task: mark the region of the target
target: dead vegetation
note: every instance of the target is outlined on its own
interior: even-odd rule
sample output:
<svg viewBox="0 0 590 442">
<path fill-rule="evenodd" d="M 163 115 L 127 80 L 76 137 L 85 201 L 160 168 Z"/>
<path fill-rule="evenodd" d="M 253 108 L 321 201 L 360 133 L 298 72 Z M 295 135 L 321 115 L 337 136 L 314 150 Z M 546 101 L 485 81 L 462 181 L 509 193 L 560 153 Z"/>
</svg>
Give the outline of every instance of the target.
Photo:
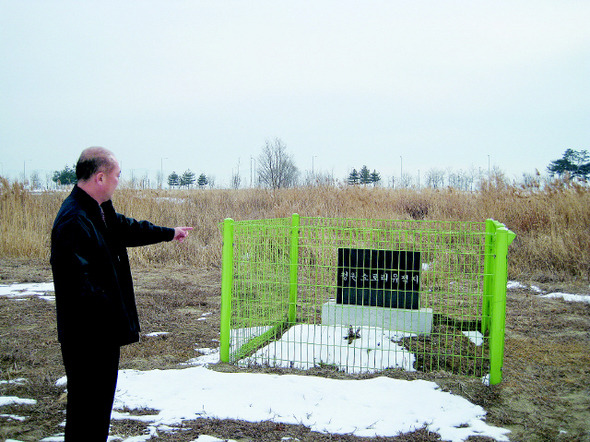
<svg viewBox="0 0 590 442">
<path fill-rule="evenodd" d="M 411 352 L 415 354 L 416 360 L 413 368 L 425 372 L 430 372 L 442 369 L 448 372 L 468 376 L 482 377 L 489 372 L 489 359 L 484 358 L 484 352 L 488 350 L 483 346 L 477 346 L 459 330 L 444 324 L 435 324 L 431 334 L 414 337 L 403 338 L 400 343 Z"/>
<path fill-rule="evenodd" d="M 505 224 L 518 235 L 509 250 L 509 278 L 544 289 L 588 294 L 590 259 L 590 193 L 586 187 L 570 183 L 556 183 L 544 189 L 524 189 L 496 182 L 472 193 L 454 191 L 369 189 L 355 187 L 295 189 L 273 192 L 260 189 L 176 192 L 123 189 L 116 194 L 116 207 L 125 214 L 165 225 L 194 225 L 196 229 L 188 242 L 136 249 L 131 253 L 142 332 L 167 331 L 167 335 L 143 338 L 141 343 L 123 348 L 121 368 L 148 369 L 178 368 L 180 363 L 199 355 L 194 349 L 217 347 L 219 335 L 221 234 L 219 224 L 224 218 L 245 219 L 283 217 L 295 212 L 308 216 L 476 221 L 493 218 Z M 503 383 L 489 388 L 476 379 L 461 375 L 482 368 L 469 366 L 469 359 L 448 362 L 449 370 L 426 373 L 392 370 L 379 374 L 404 379 L 426 379 L 485 408 L 488 422 L 511 429 L 513 441 L 590 441 L 590 304 L 542 298 L 529 286 L 508 293 Z M 55 386 L 55 381 L 64 375 L 55 330 L 54 305 L 38 298 L 22 301 L 0 298 L 0 380 L 26 378 L 24 383 L 0 385 L 0 395 L 37 399 L 37 405 L 2 407 L 0 413 L 27 417 L 22 421 L 0 416 L 0 440 L 36 441 L 59 432 L 64 418 L 65 402 L 62 389 Z M 52 280 L 48 262 L 49 231 L 55 214 L 66 192 L 35 194 L 0 179 L 0 284 L 15 282 L 43 282 Z M 351 435 L 329 435 L 314 433 L 304 427 L 267 423 L 250 423 L 238 421 L 196 420 L 183 423 L 185 429 L 157 440 L 192 441 L 202 434 L 245 441 L 273 441 L 288 437 L 311 441 L 359 441 Z M 123 420 L 114 424 L 112 433 L 129 436 L 143 434 L 146 425 Z M 422 429 L 410 434 L 372 440 L 429 441 L 439 440 L 439 436 Z M 328 367 L 317 367 L 301 375 L 351 377 Z M 464 346 L 461 351 L 469 355 L 469 343 L 461 338 L 452 345 Z M 430 345 L 426 340 L 407 341 L 407 347 Z M 215 369 L 228 371 L 245 370 L 222 364 Z M 265 368 L 260 370 L 286 374 L 290 370 Z M 211 313 L 206 320 L 196 320 L 206 313 Z"/>
<path fill-rule="evenodd" d="M 418 219 L 422 220 L 479 222 L 492 218 L 504 224 L 517 235 L 509 253 L 509 278 L 545 282 L 583 281 L 590 282 L 590 216 L 590 193 L 587 186 L 571 182 L 557 181 L 542 188 L 515 186 L 496 178 L 473 193 L 451 189 L 410 189 L 368 188 L 355 186 L 282 189 L 274 191 L 259 188 L 232 190 L 215 189 L 205 190 L 142 190 L 122 188 L 114 196 L 115 207 L 122 213 L 140 219 L 147 219 L 161 225 L 191 225 L 196 228 L 182 248 L 172 244 L 131 250 L 133 264 L 174 264 L 214 268 L 220 266 L 221 256 L 220 222 L 229 217 L 238 220 L 285 217 L 295 213 L 309 217 L 380 219 Z M 0 177 L 0 257 L 47 260 L 48 256 L 49 236 L 55 214 L 69 191 L 32 193 Z"/>
<path fill-rule="evenodd" d="M 542 299 L 531 288 L 508 292 L 505 359 L 503 383 L 487 388 L 480 380 L 454 373 L 471 370 L 470 366 L 449 361 L 449 370 L 426 373 L 389 370 L 378 374 L 407 380 L 424 379 L 436 382 L 443 390 L 461 395 L 486 409 L 488 423 L 512 429 L 512 441 L 587 441 L 590 429 L 590 305 L 583 303 L 570 303 L 557 299 Z M 202 270 L 187 266 L 162 266 L 136 267 L 134 272 L 142 332 L 168 331 L 167 336 L 143 337 L 140 343 L 123 348 L 121 368 L 142 370 L 180 368 L 179 364 L 199 355 L 194 349 L 218 347 L 220 302 L 220 275 L 218 269 Z M 26 378 L 24 384 L 4 384 L 0 386 L 0 395 L 37 399 L 35 406 L 2 407 L 0 413 L 27 416 L 24 422 L 0 417 L 0 439 L 35 441 L 58 433 L 64 420 L 65 400 L 62 389 L 55 386 L 55 381 L 64 375 L 59 348 L 55 334 L 54 305 L 41 299 L 20 301 L 0 297 L 0 380 Z M 182 430 L 153 440 L 192 441 L 202 434 L 242 441 L 279 441 L 284 436 L 306 441 L 356 441 L 361 439 L 348 435 L 328 435 L 311 432 L 308 428 L 267 422 L 253 423 L 229 420 L 198 420 L 185 422 Z M 46 281 L 51 279 L 49 266 L 45 262 L 1 259 L 0 283 Z M 343 378 L 377 376 L 373 374 L 354 376 L 326 367 L 317 367 L 306 372 L 272 368 L 246 369 L 228 365 L 220 365 L 214 368 L 223 371 L 257 371 Z M 132 421 L 118 421 L 113 424 L 112 434 L 129 436 L 145 434 L 146 425 Z M 413 433 L 395 437 L 371 439 L 377 441 L 436 441 L 439 437 L 423 428 Z M 211 313 L 206 321 L 198 320 L 204 313 Z M 545 289 L 560 287 L 540 284 Z M 459 339 L 457 345 L 471 345 Z M 428 345 L 417 341 L 411 345 Z"/>
</svg>

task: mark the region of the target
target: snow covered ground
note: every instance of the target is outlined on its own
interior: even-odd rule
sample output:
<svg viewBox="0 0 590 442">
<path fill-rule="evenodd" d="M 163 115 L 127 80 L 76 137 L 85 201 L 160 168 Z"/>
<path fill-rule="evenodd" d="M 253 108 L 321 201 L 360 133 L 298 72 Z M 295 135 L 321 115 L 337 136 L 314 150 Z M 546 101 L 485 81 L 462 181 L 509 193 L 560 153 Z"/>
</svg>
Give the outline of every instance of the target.
<svg viewBox="0 0 590 442">
<path fill-rule="evenodd" d="M 462 441 L 470 435 L 479 434 L 506 441 L 507 430 L 485 424 L 485 410 L 463 398 L 439 390 L 435 383 L 424 381 L 405 381 L 382 377 L 366 380 L 337 380 L 308 376 L 241 373 L 219 373 L 201 365 L 179 370 L 121 371 L 114 409 L 137 409 L 146 408 L 160 410 L 156 415 L 132 417 L 125 413 L 115 413 L 115 419 L 137 419 L 150 424 L 153 432 L 158 432 L 161 425 L 167 431 L 184 420 L 205 417 L 224 419 L 238 419 L 256 422 L 267 420 L 289 424 L 302 424 L 316 431 L 330 433 L 352 433 L 361 437 L 390 436 L 420 428 L 425 425 L 437 432 L 446 440 Z"/>
<path fill-rule="evenodd" d="M 303 424 L 316 431 L 332 433 L 350 433 L 363 437 L 392 436 L 426 426 L 432 431 L 438 432 L 444 440 L 463 441 L 471 435 L 489 436 L 499 441 L 508 441 L 508 430 L 488 425 L 485 421 L 485 410 L 461 397 L 440 390 L 435 383 L 424 381 L 407 381 L 381 377 L 365 380 L 337 380 L 307 376 L 240 373 L 221 373 L 209 369 L 208 364 L 217 362 L 219 357 L 217 349 L 194 349 L 206 355 L 190 360 L 177 370 L 154 370 L 148 371 L 120 370 L 113 419 L 136 419 L 148 424 L 149 434 L 128 438 L 111 436 L 110 441 L 142 442 L 153 436 L 178 431 L 181 421 L 202 418 L 237 419 L 256 422 L 267 420 L 284 423 Z M 53 302 L 52 283 L 0 285 L 0 296 L 23 301 L 35 296 Z M 544 293 L 539 289 L 530 287 L 542 297 L 559 297 L 570 302 L 590 302 L 590 296 L 561 293 Z M 27 407 L 35 404 L 34 400 L 14 397 L 0 397 L 0 407 L 9 404 L 21 404 L 25 415 Z M 157 414 L 134 416 L 117 410 L 140 408 L 158 410 Z M 42 440 L 46 442 L 63 441 L 63 434 L 59 434 Z M 211 442 L 219 440 L 208 436 L 200 436 L 196 442 Z M 9 416 L 0 414 L 0 418 L 26 420 L 26 416 Z M 508 285 L 509 290 L 521 287 L 519 283 L 510 281 Z M 58 380 L 58 384 L 66 388 L 66 378 Z M 27 382 L 23 378 L 11 382 Z M 405 359 L 401 365 L 408 365 Z"/>
<path fill-rule="evenodd" d="M 539 288 L 535 286 L 527 286 L 515 281 L 508 281 L 507 286 L 508 290 L 514 289 L 529 288 L 539 294 L 540 297 L 545 298 L 560 298 L 566 301 L 571 302 L 579 302 L 590 303 L 590 296 L 588 295 L 571 294 L 567 293 L 557 292 L 544 293 L 544 291 Z"/>
<path fill-rule="evenodd" d="M 5 285 L 0 283 L 0 297 L 5 297 L 21 301 L 34 297 L 38 297 L 48 301 L 55 301 L 55 297 L 53 293 L 54 289 L 52 281 L 47 283 L 35 283 L 15 284 Z"/>
</svg>

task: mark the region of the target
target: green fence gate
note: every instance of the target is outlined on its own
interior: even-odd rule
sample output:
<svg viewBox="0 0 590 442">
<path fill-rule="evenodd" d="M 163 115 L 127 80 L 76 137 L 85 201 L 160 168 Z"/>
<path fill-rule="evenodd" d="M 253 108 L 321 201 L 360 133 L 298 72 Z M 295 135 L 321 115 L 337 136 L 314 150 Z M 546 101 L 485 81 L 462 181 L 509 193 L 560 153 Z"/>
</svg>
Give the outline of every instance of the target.
<svg viewBox="0 0 590 442">
<path fill-rule="evenodd" d="M 244 366 L 259 365 L 302 369 L 329 367 L 351 373 L 372 372 L 392 368 L 425 371 L 443 370 L 459 374 L 482 377 L 488 375 L 490 384 L 501 383 L 504 342 L 507 272 L 507 249 L 516 235 L 494 219 L 483 222 L 450 222 L 403 220 L 371 220 L 304 217 L 295 214 L 290 218 L 237 221 L 226 219 L 223 224 L 222 296 L 220 345 L 221 361 Z"/>
</svg>

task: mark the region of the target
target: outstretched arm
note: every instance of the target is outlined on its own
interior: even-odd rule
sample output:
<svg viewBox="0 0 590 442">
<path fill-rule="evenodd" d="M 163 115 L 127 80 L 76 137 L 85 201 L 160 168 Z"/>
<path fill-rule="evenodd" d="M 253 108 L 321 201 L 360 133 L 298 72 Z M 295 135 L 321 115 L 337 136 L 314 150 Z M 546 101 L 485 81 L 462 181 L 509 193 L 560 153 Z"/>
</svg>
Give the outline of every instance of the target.
<svg viewBox="0 0 590 442">
<path fill-rule="evenodd" d="M 183 242 L 186 237 L 187 237 L 189 232 L 194 229 L 192 228 L 194 227 L 175 227 L 174 230 L 175 231 L 173 240 L 175 240 L 179 242 Z"/>
</svg>

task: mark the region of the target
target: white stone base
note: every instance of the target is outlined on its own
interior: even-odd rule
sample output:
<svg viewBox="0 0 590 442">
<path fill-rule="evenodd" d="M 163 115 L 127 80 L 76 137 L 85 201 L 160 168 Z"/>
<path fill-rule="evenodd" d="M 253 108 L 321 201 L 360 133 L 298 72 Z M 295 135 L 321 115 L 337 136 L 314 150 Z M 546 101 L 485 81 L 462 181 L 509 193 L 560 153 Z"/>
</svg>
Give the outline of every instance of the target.
<svg viewBox="0 0 590 442">
<path fill-rule="evenodd" d="M 424 308 L 416 310 L 366 306 L 336 304 L 336 300 L 331 300 L 322 305 L 322 325 L 334 325 L 351 326 L 355 328 L 364 326 L 369 327 L 379 327 L 384 329 L 400 331 L 419 334 L 430 334 L 432 329 L 433 319 L 433 310 Z"/>
</svg>

